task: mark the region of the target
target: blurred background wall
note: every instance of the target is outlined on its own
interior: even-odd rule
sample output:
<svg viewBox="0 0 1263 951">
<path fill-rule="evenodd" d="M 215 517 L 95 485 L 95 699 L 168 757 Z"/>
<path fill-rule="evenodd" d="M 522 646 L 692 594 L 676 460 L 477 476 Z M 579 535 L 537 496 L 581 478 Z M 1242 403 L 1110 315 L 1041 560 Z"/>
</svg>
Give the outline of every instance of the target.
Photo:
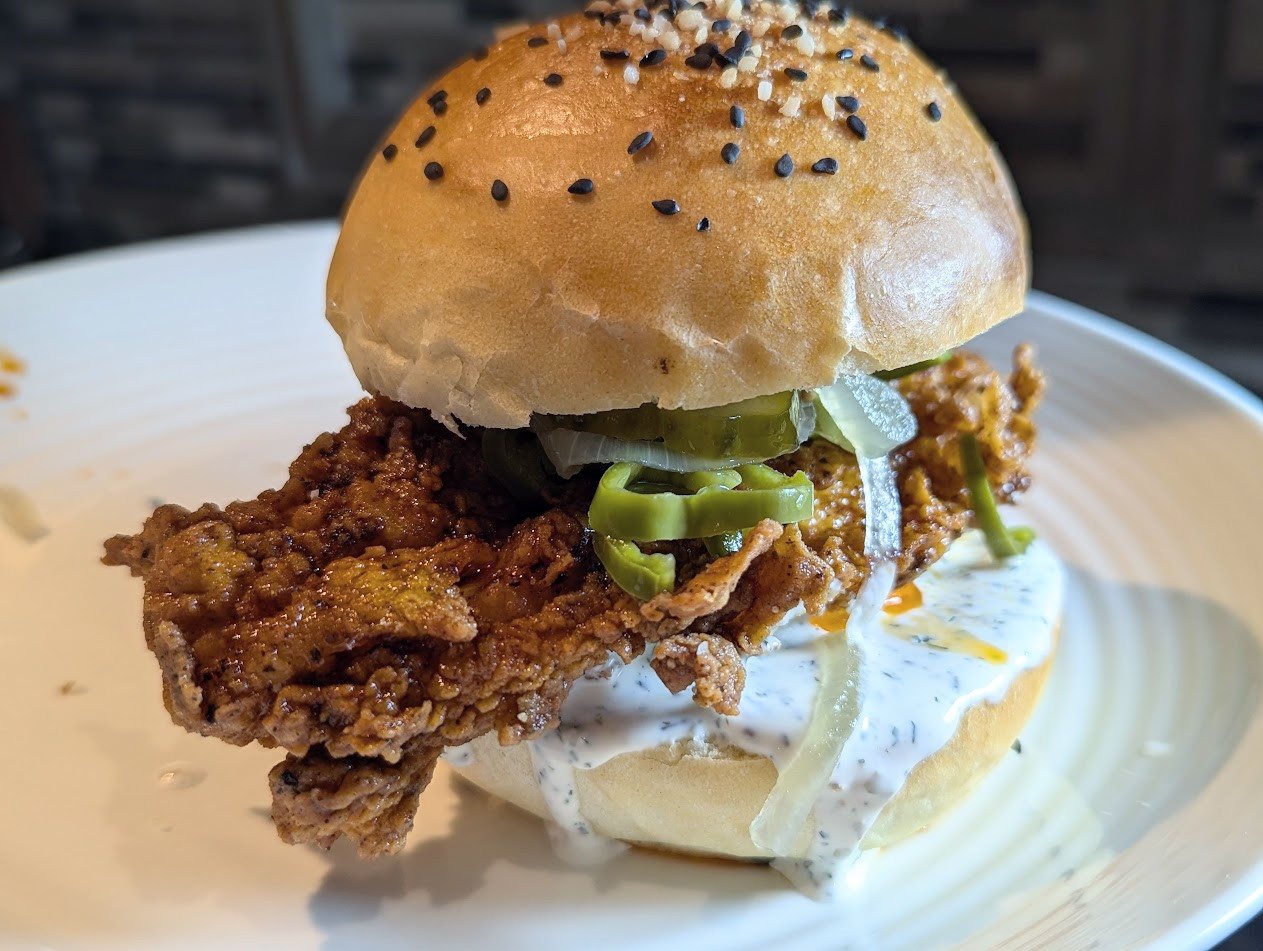
<svg viewBox="0 0 1263 951">
<path fill-rule="evenodd" d="M 335 215 L 358 166 L 390 121 L 422 84 L 468 50 L 489 40 L 497 22 L 540 18 L 575 7 L 575 0 L 0 0 L 0 266 L 129 241 L 265 221 Z M 1263 392 L 1263 0 L 881 0 L 862 12 L 889 15 L 951 73 L 1008 158 L 1029 212 L 1036 258 L 1035 285 L 1121 317 L 1179 344 Z"/>
</svg>

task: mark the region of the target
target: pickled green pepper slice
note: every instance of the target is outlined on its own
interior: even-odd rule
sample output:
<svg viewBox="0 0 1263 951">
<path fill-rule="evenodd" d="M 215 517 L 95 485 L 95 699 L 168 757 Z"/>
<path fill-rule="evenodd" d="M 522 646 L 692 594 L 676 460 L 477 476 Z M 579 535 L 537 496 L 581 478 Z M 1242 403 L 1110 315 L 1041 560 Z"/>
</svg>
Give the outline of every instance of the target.
<svg viewBox="0 0 1263 951">
<path fill-rule="evenodd" d="M 536 435 L 530 429 L 485 429 L 482 438 L 483 458 L 492 474 L 517 501 L 527 503 L 539 501 L 545 489 L 554 485 L 554 479 Z"/>
<path fill-rule="evenodd" d="M 673 590 L 675 585 L 675 558 L 670 554 L 651 554 L 643 552 L 635 543 L 613 538 L 597 532 L 593 540 L 594 551 L 613 581 L 626 592 L 643 601 L 648 601 L 658 594 Z"/>
<path fill-rule="evenodd" d="M 749 528 L 768 517 L 786 525 L 810 517 L 814 496 L 812 483 L 802 471 L 788 477 L 765 465 L 746 465 L 718 472 L 677 474 L 648 469 L 633 462 L 614 463 L 602 476 L 589 510 L 589 522 L 595 531 L 623 540 L 648 541 L 710 537 Z M 731 473 L 735 473 L 741 480 L 734 486 Z"/>
<path fill-rule="evenodd" d="M 988 550 L 996 559 L 1001 560 L 1023 553 L 1034 538 L 1034 532 L 1028 528 L 1016 528 L 1011 531 L 1003 524 L 988 478 L 976 437 L 973 433 L 966 432 L 960 435 L 960 452 L 965 481 L 978 526 L 983 533 Z"/>
<path fill-rule="evenodd" d="M 935 357 L 905 366 L 888 370 L 878 371 L 872 375 L 885 381 L 894 381 L 925 369 L 940 365 L 946 362 L 952 357 L 953 353 L 949 350 Z"/>
<path fill-rule="evenodd" d="M 637 408 L 577 416 L 555 416 L 546 418 L 548 425 L 627 440 L 662 441 L 668 448 L 703 458 L 773 458 L 791 451 L 803 443 L 813 418 L 814 408 L 795 390 L 714 407 L 692 410 L 665 410 L 653 404 L 646 404 Z"/>
</svg>

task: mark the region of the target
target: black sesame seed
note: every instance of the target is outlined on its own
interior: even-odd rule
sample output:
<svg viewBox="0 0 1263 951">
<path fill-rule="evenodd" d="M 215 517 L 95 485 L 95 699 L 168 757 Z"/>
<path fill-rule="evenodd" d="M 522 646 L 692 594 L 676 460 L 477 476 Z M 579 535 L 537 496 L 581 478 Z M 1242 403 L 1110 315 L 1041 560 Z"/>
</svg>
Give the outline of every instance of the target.
<svg viewBox="0 0 1263 951">
<path fill-rule="evenodd" d="M 736 66 L 738 58 L 733 50 L 723 53 L 714 53 L 714 61 L 719 64 L 721 68 Z M 730 52 L 734 55 L 729 55 Z"/>
<path fill-rule="evenodd" d="M 866 123 L 857 115 L 853 114 L 847 117 L 846 123 L 848 127 L 855 136 L 861 140 L 866 139 L 867 133 Z"/>
<path fill-rule="evenodd" d="M 479 106 L 483 105 L 488 101 L 491 96 L 491 90 L 487 87 L 482 87 L 476 94 L 475 98 L 476 102 Z"/>
<path fill-rule="evenodd" d="M 812 165 L 812 172 L 819 174 L 835 175 L 838 170 L 838 162 L 833 157 L 827 157 L 819 160 Z"/>
<path fill-rule="evenodd" d="M 785 153 L 775 164 L 774 168 L 775 174 L 779 177 L 786 178 L 793 174 L 795 168 L 793 160 L 789 153 Z"/>
<path fill-rule="evenodd" d="M 507 186 L 503 181 L 496 179 L 491 186 L 491 194 L 494 200 L 498 202 L 503 202 L 507 200 L 509 196 L 509 190 Z"/>
<path fill-rule="evenodd" d="M 569 186 L 568 192 L 573 195 L 589 195 L 594 189 L 594 181 L 585 177 L 577 180 Z"/>
<path fill-rule="evenodd" d="M 785 40 L 791 40 L 799 38 L 803 35 L 803 30 L 801 26 L 797 24 L 793 24 L 784 28 L 781 33 L 781 38 Z"/>
<path fill-rule="evenodd" d="M 704 53 L 695 53 L 686 58 L 685 64 L 694 69 L 705 70 L 710 68 L 713 63 L 713 58 L 711 54 L 703 52 Z"/>
<path fill-rule="evenodd" d="M 828 10 L 828 19 L 835 23 L 845 23 L 848 17 L 849 11 L 845 8 L 840 9 L 835 8 Z"/>
<path fill-rule="evenodd" d="M 476 48 L 472 55 L 475 60 L 480 61 L 485 60 L 489 55 L 489 48 L 484 46 Z"/>
<path fill-rule="evenodd" d="M 738 144 L 730 142 L 724 145 L 721 150 L 721 157 L 725 163 L 730 165 L 735 163 L 740 153 L 740 148 Z"/>
<path fill-rule="evenodd" d="M 800 0 L 805 14 L 810 19 L 814 19 L 818 13 L 821 0 Z"/>
<path fill-rule="evenodd" d="M 788 67 L 784 69 L 785 75 L 789 78 L 796 81 L 805 81 L 808 77 L 807 71 L 800 68 Z"/>
<path fill-rule="evenodd" d="M 560 74 L 554 73 L 550 73 L 544 78 L 543 82 L 550 87 L 558 87 L 562 85 L 564 80 Z"/>
<path fill-rule="evenodd" d="M 737 49 L 741 55 L 748 51 L 751 46 L 753 41 L 751 35 L 748 31 L 743 29 L 738 34 L 734 42 L 734 49 Z"/>
<path fill-rule="evenodd" d="M 600 56 L 603 60 L 616 61 L 623 61 L 630 59 L 630 54 L 628 50 L 616 50 L 604 49 L 600 51 Z"/>
<path fill-rule="evenodd" d="M 528 39 L 528 47 L 532 48 L 536 48 L 544 46 L 548 44 L 548 40 L 546 37 L 536 36 Z"/>
<path fill-rule="evenodd" d="M 874 72 L 880 71 L 880 67 L 876 60 L 869 54 L 865 54 L 860 57 L 860 63 L 866 68 Z"/>
<path fill-rule="evenodd" d="M 385 146 L 382 150 L 382 156 L 387 161 L 392 161 L 396 156 L 398 152 L 398 148 L 395 144 L 391 143 Z"/>
<path fill-rule="evenodd" d="M 427 164 L 424 169 L 424 174 L 427 179 L 431 181 L 436 181 L 442 178 L 444 174 L 444 168 L 440 163 L 432 161 Z"/>
<path fill-rule="evenodd" d="M 436 116 L 443 116 L 447 111 L 449 106 L 445 98 L 434 103 L 432 106 L 433 111 Z"/>
<path fill-rule="evenodd" d="M 622 14 L 620 11 L 612 11 L 602 16 L 602 23 L 606 25 L 617 25 L 621 22 Z"/>
<path fill-rule="evenodd" d="M 447 99 L 448 93 L 444 90 L 440 89 L 427 98 L 426 103 L 431 106 L 434 106 L 438 103 Z"/>
<path fill-rule="evenodd" d="M 436 128 L 432 125 L 425 128 L 419 135 L 415 142 L 416 148 L 422 148 L 431 141 L 436 133 Z"/>
<path fill-rule="evenodd" d="M 838 61 L 843 61 L 850 60 L 854 54 L 852 49 L 848 48 L 843 48 L 837 52 L 836 57 Z"/>
<path fill-rule="evenodd" d="M 857 111 L 860 105 L 859 100 L 853 96 L 836 96 L 836 102 L 839 107 L 849 112 L 853 113 Z"/>
<path fill-rule="evenodd" d="M 710 230 L 711 224 L 709 217 L 703 217 L 698 221 L 696 228 L 698 232 L 707 232 Z"/>
<path fill-rule="evenodd" d="M 635 10 L 634 15 L 637 18 L 645 22 L 649 22 L 652 18 L 652 15 L 648 9 L 642 7 Z"/>
<path fill-rule="evenodd" d="M 652 202 L 652 206 L 661 214 L 668 216 L 675 215 L 680 211 L 680 207 L 677 201 L 673 199 L 657 200 Z"/>
<path fill-rule="evenodd" d="M 708 41 L 698 45 L 694 49 L 694 53 L 705 53 L 713 57 L 720 55 L 720 50 L 716 44 Z"/>
<path fill-rule="evenodd" d="M 629 155 L 634 155 L 642 150 L 650 144 L 653 139 L 653 135 L 651 131 L 646 131 L 637 135 L 628 146 L 627 151 Z"/>
<path fill-rule="evenodd" d="M 745 127 L 745 114 L 743 109 L 738 105 L 734 105 L 730 107 L 729 114 L 730 121 L 733 127 L 739 129 Z"/>
<path fill-rule="evenodd" d="M 604 12 L 591 9 L 587 9 L 582 13 L 586 18 L 600 20 L 604 18 L 605 14 Z"/>
<path fill-rule="evenodd" d="M 639 65 L 642 67 L 651 67 L 659 65 L 665 61 L 667 57 L 667 52 L 663 49 L 654 49 L 640 59 Z"/>
<path fill-rule="evenodd" d="M 941 109 L 937 103 L 932 101 L 926 105 L 926 113 L 931 120 L 936 122 L 940 120 L 942 115 Z"/>
<path fill-rule="evenodd" d="M 726 32 L 731 29 L 732 23 L 730 19 L 724 18 L 715 20 L 712 24 L 711 29 L 714 32 L 721 33 Z"/>
</svg>

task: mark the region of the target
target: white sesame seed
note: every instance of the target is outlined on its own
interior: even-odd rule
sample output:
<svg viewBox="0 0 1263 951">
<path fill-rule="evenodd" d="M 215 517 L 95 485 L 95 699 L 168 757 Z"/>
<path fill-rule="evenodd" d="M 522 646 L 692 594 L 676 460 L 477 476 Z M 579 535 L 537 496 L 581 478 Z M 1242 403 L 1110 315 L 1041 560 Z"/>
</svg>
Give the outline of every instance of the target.
<svg viewBox="0 0 1263 951">
<path fill-rule="evenodd" d="M 720 78 L 720 84 L 722 88 L 730 89 L 735 86 L 739 73 L 737 66 L 731 66 L 723 69 Z"/>
<path fill-rule="evenodd" d="M 796 117 L 799 115 L 802 103 L 801 97 L 796 94 L 792 94 L 786 101 L 780 110 L 780 114 L 787 117 Z"/>
<path fill-rule="evenodd" d="M 759 83 L 757 90 L 757 95 L 759 100 L 765 102 L 771 100 L 772 90 L 772 83 L 768 80 L 764 80 Z"/>
<path fill-rule="evenodd" d="M 563 38 L 557 38 L 556 44 L 559 50 L 563 55 L 567 53 L 567 41 Z"/>
<path fill-rule="evenodd" d="M 556 40 L 560 39 L 562 35 L 560 27 L 558 23 L 554 21 L 549 23 L 547 26 L 547 34 L 550 39 Z"/>
<path fill-rule="evenodd" d="M 748 52 L 749 54 L 754 56 L 756 59 L 762 57 L 764 50 L 762 43 L 753 43 Z"/>
<path fill-rule="evenodd" d="M 660 45 L 669 52 L 675 52 L 681 47 L 681 40 L 677 31 L 672 30 L 662 34 L 659 39 Z"/>
<path fill-rule="evenodd" d="M 741 16 L 742 10 L 742 5 L 741 0 L 731 0 L 726 11 L 726 17 L 732 20 L 736 20 Z"/>
<path fill-rule="evenodd" d="M 685 30 L 693 30 L 702 25 L 704 21 L 701 12 L 691 8 L 681 12 L 676 16 L 675 21 L 678 27 Z"/>
<path fill-rule="evenodd" d="M 612 8 L 610 4 L 604 0 L 594 0 L 594 2 L 590 3 L 586 9 L 590 11 L 604 14 L 610 12 Z"/>
<path fill-rule="evenodd" d="M 625 81 L 629 84 L 634 85 L 638 83 L 640 76 L 639 69 L 634 65 L 629 64 L 625 68 L 623 73 Z"/>
<path fill-rule="evenodd" d="M 759 38 L 763 37 L 768 31 L 771 25 L 768 21 L 761 21 L 753 25 L 755 26 L 750 30 L 752 37 Z"/>
<path fill-rule="evenodd" d="M 792 23 L 798 18 L 798 8 L 797 4 L 787 4 L 778 8 L 777 13 L 782 21 L 786 23 Z"/>
<path fill-rule="evenodd" d="M 758 58 L 748 54 L 738 62 L 738 70 L 742 73 L 751 73 L 755 72 L 758 66 Z"/>
<path fill-rule="evenodd" d="M 641 20 L 637 19 L 631 23 L 629 30 L 632 36 L 642 36 L 644 33 L 646 28 L 644 23 Z"/>
<path fill-rule="evenodd" d="M 699 45 L 706 42 L 709 33 L 709 29 L 705 24 L 699 27 L 694 35 L 694 42 Z"/>
<path fill-rule="evenodd" d="M 811 56 L 815 54 L 816 46 L 815 41 L 811 34 L 805 32 L 794 42 L 799 52 L 807 56 Z"/>
<path fill-rule="evenodd" d="M 831 94 L 825 94 L 821 100 L 821 105 L 825 115 L 828 119 L 832 120 L 836 118 L 836 111 L 837 109 L 835 97 Z"/>
</svg>

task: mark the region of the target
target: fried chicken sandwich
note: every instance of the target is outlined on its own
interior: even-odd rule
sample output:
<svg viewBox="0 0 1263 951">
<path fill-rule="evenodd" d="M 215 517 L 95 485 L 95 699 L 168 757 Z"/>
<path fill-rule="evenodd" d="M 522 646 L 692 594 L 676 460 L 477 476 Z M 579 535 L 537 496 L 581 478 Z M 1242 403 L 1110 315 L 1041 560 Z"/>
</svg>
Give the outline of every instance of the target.
<svg viewBox="0 0 1263 951">
<path fill-rule="evenodd" d="M 347 210 L 329 274 L 327 315 L 368 393 L 343 428 L 305 446 L 282 487 L 225 507 L 159 507 L 138 534 L 108 540 L 106 559 L 144 577 L 144 633 L 162 669 L 164 702 L 176 724 L 206 736 L 284 751 L 270 777 L 275 824 L 285 842 L 351 841 L 365 857 L 401 850 L 440 755 L 472 782 L 549 820 L 558 843 L 583 858 L 613 840 L 775 864 L 807 888 L 827 892 L 841 859 L 913 834 L 954 803 L 1002 756 L 1029 715 L 1050 664 L 1060 613 L 1060 569 L 1047 547 L 997 514 L 1026 488 L 1042 378 L 1024 347 L 1007 375 L 957 347 L 1022 307 L 1029 269 L 1022 215 L 1001 160 L 951 86 L 900 35 L 823 2 L 620 0 L 514 34 L 452 69 L 408 109 L 367 166 Z"/>
</svg>

